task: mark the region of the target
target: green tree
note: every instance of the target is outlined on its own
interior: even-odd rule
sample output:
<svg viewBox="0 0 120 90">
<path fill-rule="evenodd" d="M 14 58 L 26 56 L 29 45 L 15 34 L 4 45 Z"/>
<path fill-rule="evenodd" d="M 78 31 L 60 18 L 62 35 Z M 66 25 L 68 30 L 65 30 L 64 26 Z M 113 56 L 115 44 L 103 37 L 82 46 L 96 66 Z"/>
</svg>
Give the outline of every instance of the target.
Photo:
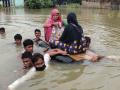
<svg viewBox="0 0 120 90">
<path fill-rule="evenodd" d="M 43 8 L 47 8 L 52 7 L 53 4 L 51 0 L 26 0 L 25 3 L 25 5 L 29 8 L 36 9 Z"/>
</svg>

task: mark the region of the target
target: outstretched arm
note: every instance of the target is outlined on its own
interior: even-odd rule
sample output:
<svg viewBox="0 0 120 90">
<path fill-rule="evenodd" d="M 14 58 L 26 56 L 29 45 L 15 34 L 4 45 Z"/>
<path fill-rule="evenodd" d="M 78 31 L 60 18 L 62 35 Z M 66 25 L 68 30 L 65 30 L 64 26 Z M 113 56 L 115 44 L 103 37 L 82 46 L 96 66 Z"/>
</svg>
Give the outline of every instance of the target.
<svg viewBox="0 0 120 90">
<path fill-rule="evenodd" d="M 35 68 L 34 67 L 30 69 L 27 73 L 27 74 L 18 79 L 8 86 L 8 90 L 14 90 L 21 84 L 25 82 L 25 81 L 30 79 L 35 73 Z"/>
<path fill-rule="evenodd" d="M 50 59 L 51 59 L 49 54 L 47 52 L 44 56 L 44 61 L 46 66 L 46 70 L 48 68 Z"/>
</svg>

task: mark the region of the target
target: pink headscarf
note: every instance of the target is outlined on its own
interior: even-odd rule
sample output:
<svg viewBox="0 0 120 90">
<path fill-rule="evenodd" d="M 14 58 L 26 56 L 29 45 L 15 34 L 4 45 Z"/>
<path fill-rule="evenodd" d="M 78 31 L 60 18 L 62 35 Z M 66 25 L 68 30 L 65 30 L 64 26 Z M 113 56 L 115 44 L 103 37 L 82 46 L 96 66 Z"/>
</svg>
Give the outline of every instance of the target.
<svg viewBox="0 0 120 90">
<path fill-rule="evenodd" d="M 53 21 L 53 16 L 58 15 L 56 14 L 60 14 L 60 12 L 59 13 L 58 9 L 53 9 L 51 12 L 51 18 Z M 58 19 L 57 20 L 58 22 L 62 22 L 61 15 L 59 15 Z"/>
<path fill-rule="evenodd" d="M 58 19 L 56 20 L 58 21 L 54 21 L 53 16 L 57 15 L 57 14 L 61 14 L 60 13 L 58 9 L 52 9 L 51 13 L 50 18 L 47 18 L 49 19 L 45 22 L 44 26 L 47 27 L 51 27 L 51 25 L 55 22 L 58 22 L 62 24 L 62 20 L 61 15 L 59 15 Z"/>
</svg>

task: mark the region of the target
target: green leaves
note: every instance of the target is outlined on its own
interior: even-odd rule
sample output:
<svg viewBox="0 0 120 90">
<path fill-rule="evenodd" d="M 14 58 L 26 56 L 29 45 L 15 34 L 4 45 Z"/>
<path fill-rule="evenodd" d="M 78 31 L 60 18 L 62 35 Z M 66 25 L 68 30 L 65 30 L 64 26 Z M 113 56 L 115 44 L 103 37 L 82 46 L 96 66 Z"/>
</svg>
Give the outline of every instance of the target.
<svg viewBox="0 0 120 90">
<path fill-rule="evenodd" d="M 34 9 L 47 8 L 52 7 L 53 4 L 51 0 L 26 0 L 26 4 L 28 7 L 29 8 Z"/>
</svg>

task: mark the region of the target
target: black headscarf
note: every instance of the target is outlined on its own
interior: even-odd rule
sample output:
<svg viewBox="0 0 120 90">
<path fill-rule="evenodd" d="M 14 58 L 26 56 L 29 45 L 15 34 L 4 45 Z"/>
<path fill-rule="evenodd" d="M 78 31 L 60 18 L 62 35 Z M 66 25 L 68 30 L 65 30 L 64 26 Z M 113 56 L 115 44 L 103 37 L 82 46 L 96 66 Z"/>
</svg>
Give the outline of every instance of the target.
<svg viewBox="0 0 120 90">
<path fill-rule="evenodd" d="M 65 28 L 64 31 L 61 36 L 59 40 L 65 43 L 71 44 L 75 41 L 81 41 L 81 40 L 83 36 L 83 31 L 82 27 L 78 24 L 77 18 L 75 13 L 72 12 L 68 14 L 67 19 L 68 24 Z"/>
<path fill-rule="evenodd" d="M 74 12 L 72 12 L 68 14 L 67 19 L 68 24 L 72 23 L 73 24 L 77 25 L 78 27 L 78 23 L 76 15 Z"/>
</svg>

